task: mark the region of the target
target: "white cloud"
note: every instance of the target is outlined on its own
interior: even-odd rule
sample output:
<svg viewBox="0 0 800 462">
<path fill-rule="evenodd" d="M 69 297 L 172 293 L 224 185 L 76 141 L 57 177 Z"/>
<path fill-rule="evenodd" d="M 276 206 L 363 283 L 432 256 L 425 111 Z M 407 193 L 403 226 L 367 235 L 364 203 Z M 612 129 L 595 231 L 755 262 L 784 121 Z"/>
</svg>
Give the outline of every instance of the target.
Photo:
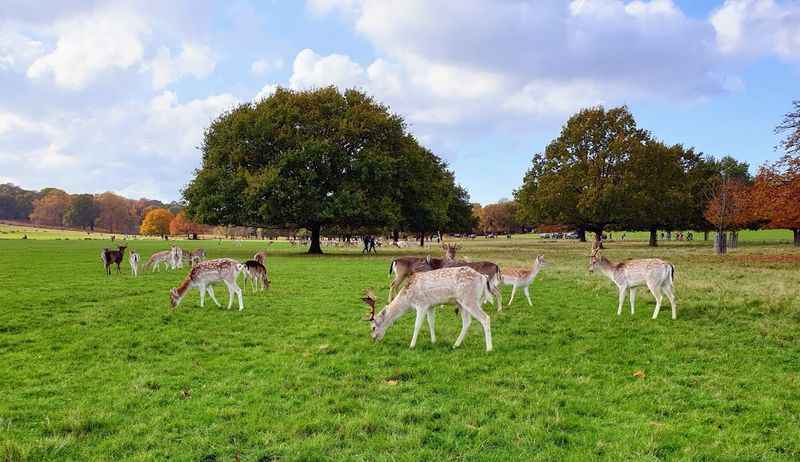
<svg viewBox="0 0 800 462">
<path fill-rule="evenodd" d="M 344 88 L 362 86 L 365 82 L 366 74 L 363 67 L 351 60 L 349 56 L 338 54 L 333 54 L 322 57 L 310 49 L 303 49 L 296 57 L 293 64 L 293 73 L 289 81 L 291 88 L 308 88 L 328 86 L 334 84 Z"/>
<path fill-rule="evenodd" d="M 259 59 L 255 61 L 251 64 L 251 72 L 255 75 L 262 76 L 269 72 L 282 69 L 284 65 L 284 62 L 282 58 L 276 58 L 271 60 L 263 59 Z"/>
<path fill-rule="evenodd" d="M 149 32 L 149 27 L 145 21 L 132 10 L 114 6 L 109 6 L 59 21 L 49 28 L 51 34 L 57 37 L 55 49 L 35 60 L 26 71 L 30 79 L 41 79 L 52 75 L 56 84 L 63 88 L 74 90 L 83 89 L 99 75 L 117 69 L 127 69 L 140 62 L 144 54 L 143 36 Z"/>
<path fill-rule="evenodd" d="M 179 54 L 174 59 L 168 47 L 161 47 L 152 62 L 146 68 L 152 71 L 152 81 L 154 89 L 161 89 L 185 76 L 192 76 L 199 79 L 205 78 L 215 70 L 216 60 L 211 49 L 205 46 L 192 44 L 184 44 Z"/>
<path fill-rule="evenodd" d="M 274 84 L 267 84 L 257 93 L 253 99 L 253 101 L 259 101 L 265 98 L 267 98 L 274 94 L 278 87 L 278 85 Z"/>
<path fill-rule="evenodd" d="M 749 56 L 776 55 L 786 60 L 796 60 L 800 58 L 800 3 L 778 3 L 772 0 L 727 0 L 724 5 L 714 12 L 710 20 L 716 32 L 716 41 L 721 51 L 729 55 L 745 55 Z"/>
<path fill-rule="evenodd" d="M 39 41 L 32 39 L 16 29 L 11 23 L 4 23 L 0 22 L 0 71 L 7 69 L 19 70 L 26 67 L 43 52 L 43 44 Z"/>
</svg>

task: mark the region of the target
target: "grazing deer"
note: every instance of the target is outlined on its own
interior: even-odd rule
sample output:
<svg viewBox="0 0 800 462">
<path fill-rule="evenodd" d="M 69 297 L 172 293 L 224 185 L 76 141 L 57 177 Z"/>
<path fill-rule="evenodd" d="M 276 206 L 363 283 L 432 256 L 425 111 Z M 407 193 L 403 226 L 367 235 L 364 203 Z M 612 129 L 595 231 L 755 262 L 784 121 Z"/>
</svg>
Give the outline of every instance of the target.
<svg viewBox="0 0 800 462">
<path fill-rule="evenodd" d="M 614 264 L 603 256 L 598 256 L 600 249 L 594 246 L 590 255 L 589 272 L 598 270 L 615 283 L 619 290 L 619 302 L 617 314 L 621 315 L 626 292 L 630 289 L 630 300 L 631 314 L 634 314 L 636 290 L 638 286 L 646 285 L 657 301 L 652 319 L 656 319 L 660 310 L 662 299 L 662 292 L 667 296 L 670 302 L 673 320 L 677 318 L 677 308 L 673 291 L 673 285 L 675 268 L 672 264 L 660 259 L 645 259 L 629 260 Z"/>
<path fill-rule="evenodd" d="M 259 251 L 254 255 L 253 260 L 263 265 L 265 264 L 267 255 L 266 251 Z"/>
<path fill-rule="evenodd" d="M 204 298 L 206 291 L 215 304 L 220 307 L 220 303 L 216 300 L 211 284 L 218 282 L 224 282 L 228 289 L 229 297 L 227 309 L 231 309 L 234 294 L 238 295 L 239 311 L 244 309 L 242 291 L 236 283 L 239 273 L 244 270 L 244 265 L 233 259 L 223 258 L 200 262 L 197 266 L 193 267 L 178 288 L 171 288 L 170 295 L 171 302 L 173 309 L 178 306 L 185 295 L 192 287 L 196 287 L 200 293 L 200 306 L 204 307 Z"/>
<path fill-rule="evenodd" d="M 446 261 L 454 260 L 457 250 L 461 248 L 456 244 L 442 244 L 442 248 L 445 252 L 445 258 L 417 257 L 400 257 L 393 260 L 390 265 L 389 270 L 389 275 L 394 277 L 390 284 L 389 291 L 389 301 L 393 300 L 393 296 L 399 289 L 404 280 L 409 276 L 416 273 L 429 271 L 443 268 Z"/>
<path fill-rule="evenodd" d="M 110 250 L 105 247 L 101 253 L 101 258 L 103 262 L 105 269 L 107 275 L 111 275 L 111 265 L 115 263 L 118 273 L 121 273 L 120 265 L 123 259 L 126 246 L 118 246 L 118 250 Z"/>
<path fill-rule="evenodd" d="M 139 276 L 138 275 L 138 270 L 139 258 L 140 260 L 139 254 L 134 251 L 133 248 L 129 254 L 129 262 L 131 267 L 132 275 L 135 277 Z"/>
<path fill-rule="evenodd" d="M 249 260 L 244 263 L 244 268 L 243 272 L 244 276 L 244 281 L 243 286 L 246 290 L 247 281 L 250 280 L 253 288 L 253 294 L 257 290 L 263 290 L 269 288 L 270 282 L 266 267 L 261 263 L 255 260 Z"/>
<path fill-rule="evenodd" d="M 547 263 L 541 254 L 534 261 L 533 265 L 529 268 L 509 267 L 503 268 L 501 279 L 504 285 L 508 285 L 512 286 L 512 293 L 508 305 L 512 304 L 517 289 L 522 288 L 530 307 L 532 303 L 529 293 L 529 286 L 540 271 Z"/>
<path fill-rule="evenodd" d="M 171 262 L 172 269 L 183 268 L 183 263 L 184 259 L 188 256 L 188 253 L 178 246 L 172 246 L 171 249 L 171 256 L 170 254 L 171 259 L 170 264 Z"/>
<path fill-rule="evenodd" d="M 172 250 L 167 250 L 159 252 L 152 255 L 145 264 L 144 267 L 145 269 L 151 267 L 153 272 L 157 271 L 159 267 L 162 263 L 169 268 L 172 267 Z"/>
<path fill-rule="evenodd" d="M 483 327 L 487 352 L 492 351 L 492 342 L 489 316 L 481 309 L 482 301 L 491 297 L 487 277 L 466 266 L 456 268 L 447 268 L 415 274 L 409 278 L 409 283 L 399 292 L 397 296 L 376 315 L 375 310 L 376 298 L 370 291 L 362 300 L 370 306 L 371 337 L 375 341 L 381 340 L 387 330 L 399 317 L 412 308 L 417 312 L 410 348 L 414 348 L 423 322 L 427 317 L 432 343 L 436 343 L 435 332 L 435 305 L 454 302 L 459 306 L 462 319 L 462 330 L 455 343 L 454 348 L 461 345 L 468 330 L 472 317 L 476 318 Z"/>
</svg>

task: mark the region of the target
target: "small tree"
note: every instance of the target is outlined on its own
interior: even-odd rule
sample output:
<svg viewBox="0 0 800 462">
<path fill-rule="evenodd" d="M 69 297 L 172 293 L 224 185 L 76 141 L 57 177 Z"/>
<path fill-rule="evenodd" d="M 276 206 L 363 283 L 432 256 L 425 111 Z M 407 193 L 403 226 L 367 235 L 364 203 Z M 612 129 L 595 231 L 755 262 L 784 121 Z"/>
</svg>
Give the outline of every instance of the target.
<svg viewBox="0 0 800 462">
<path fill-rule="evenodd" d="M 793 233 L 793 242 L 795 246 L 800 246 L 800 155 L 794 157 L 787 155 L 775 163 L 762 166 L 757 174 L 753 188 L 753 214 L 765 221 L 766 227 L 777 229 L 790 229 Z"/>
<path fill-rule="evenodd" d="M 148 212 L 145 216 L 140 228 L 140 233 L 144 235 L 157 235 L 162 237 L 162 238 L 170 232 L 170 224 L 173 220 L 174 216 L 166 209 L 162 208 L 158 208 Z"/>
<path fill-rule="evenodd" d="M 735 233 L 753 222 L 750 187 L 740 180 L 724 175 L 719 181 L 715 194 L 709 203 L 705 216 L 707 220 L 715 225 L 717 232 L 714 248 L 717 254 L 722 255 L 727 253 L 728 244 L 735 248 L 737 244 L 736 234 L 734 234 L 729 243 L 726 239 L 727 232 Z"/>
<path fill-rule="evenodd" d="M 169 231 L 171 235 L 177 235 L 184 234 L 188 237 L 198 234 L 202 232 L 202 226 L 190 220 L 186 215 L 185 211 L 182 210 L 175 215 L 169 225 Z"/>
<path fill-rule="evenodd" d="M 111 233 L 120 232 L 126 233 L 135 232 L 137 226 L 132 205 L 132 201 L 111 192 L 106 192 L 96 197 L 96 202 L 99 208 L 99 215 L 96 223 L 96 227 L 104 229 Z"/>
</svg>

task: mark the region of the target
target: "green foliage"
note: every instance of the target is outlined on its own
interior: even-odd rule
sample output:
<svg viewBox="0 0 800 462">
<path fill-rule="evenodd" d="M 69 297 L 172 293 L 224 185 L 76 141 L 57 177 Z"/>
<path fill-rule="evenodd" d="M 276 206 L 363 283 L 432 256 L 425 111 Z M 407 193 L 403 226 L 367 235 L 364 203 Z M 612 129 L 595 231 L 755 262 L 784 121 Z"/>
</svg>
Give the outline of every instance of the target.
<svg viewBox="0 0 800 462">
<path fill-rule="evenodd" d="M 601 232 L 607 225 L 624 223 L 630 210 L 635 206 L 629 195 L 625 172 L 631 157 L 649 138 L 648 134 L 637 127 L 633 117 L 626 107 L 613 108 L 606 111 L 602 106 L 582 110 L 567 121 L 559 136 L 546 147 L 545 152 L 534 156 L 532 167 L 526 175 L 522 188 L 515 195 L 522 208 L 521 217 L 530 222 L 546 224 L 564 224 L 587 230 Z"/>
<path fill-rule="evenodd" d="M 94 229 L 95 222 L 99 215 L 100 210 L 96 203 L 93 195 L 89 194 L 80 194 L 71 196 L 70 204 L 64 215 L 64 224 L 69 226 Z"/>
<path fill-rule="evenodd" d="M 333 87 L 310 91 L 278 90 L 270 97 L 253 104 L 245 104 L 219 117 L 207 130 L 203 146 L 203 165 L 184 192 L 190 216 L 204 223 L 305 228 L 318 235 L 321 227 L 336 225 L 351 228 L 382 226 L 424 231 L 446 225 L 448 205 L 456 194 L 453 179 L 440 159 L 422 147 L 407 133 L 402 119 L 363 93 L 355 90 L 340 92 Z"/>
<path fill-rule="evenodd" d="M 26 220 L 33 210 L 33 203 L 39 196 L 37 192 L 25 190 L 10 183 L 0 184 L 0 219 Z"/>
</svg>

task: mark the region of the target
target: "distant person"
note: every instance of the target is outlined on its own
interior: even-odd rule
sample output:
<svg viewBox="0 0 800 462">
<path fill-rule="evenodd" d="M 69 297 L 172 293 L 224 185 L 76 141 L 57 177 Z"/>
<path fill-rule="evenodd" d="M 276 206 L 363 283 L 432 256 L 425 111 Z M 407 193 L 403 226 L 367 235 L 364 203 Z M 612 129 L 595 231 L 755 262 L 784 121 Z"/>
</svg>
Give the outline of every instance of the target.
<svg viewBox="0 0 800 462">
<path fill-rule="evenodd" d="M 624 241 L 626 237 L 626 233 L 623 232 L 621 235 L 621 241 Z"/>
<path fill-rule="evenodd" d="M 24 234 L 21 239 L 25 240 L 29 239 L 28 238 L 27 234 Z"/>
</svg>

